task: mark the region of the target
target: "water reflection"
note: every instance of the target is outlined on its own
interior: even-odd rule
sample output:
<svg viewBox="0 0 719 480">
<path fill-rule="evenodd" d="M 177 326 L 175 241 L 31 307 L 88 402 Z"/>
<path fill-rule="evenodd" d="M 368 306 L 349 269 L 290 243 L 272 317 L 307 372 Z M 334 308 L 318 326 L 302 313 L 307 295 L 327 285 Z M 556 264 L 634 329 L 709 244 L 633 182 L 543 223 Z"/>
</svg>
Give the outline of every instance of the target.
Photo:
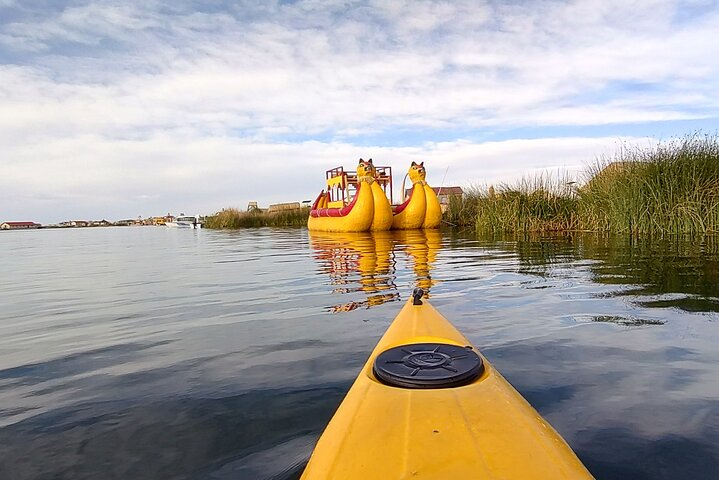
<svg viewBox="0 0 719 480">
<path fill-rule="evenodd" d="M 665 240 L 581 235 L 553 238 L 479 238 L 467 232 L 385 232 L 377 234 L 314 234 L 302 229 L 264 229 L 229 232 L 144 228 L 55 230 L 0 234 L 0 255 L 13 280 L 0 284 L 0 480 L 58 479 L 296 479 L 313 446 L 378 339 L 401 306 L 396 302 L 416 285 L 431 291 L 436 304 L 566 439 L 598 479 L 714 479 L 719 468 L 719 360 L 716 323 L 719 300 L 719 242 L 716 237 Z"/>
<path fill-rule="evenodd" d="M 442 234 L 436 231 L 410 230 L 408 231 L 394 231 L 347 233 L 309 232 L 311 247 L 320 272 L 328 277 L 333 293 L 341 295 L 362 293 L 361 297 L 328 306 L 328 310 L 334 313 L 351 311 L 360 308 L 368 308 L 401 299 L 396 281 L 398 270 L 406 267 L 413 272 L 413 282 L 415 286 L 423 288 L 430 296 L 431 288 L 437 283 L 430 274 L 442 244 Z"/>
<path fill-rule="evenodd" d="M 402 231 L 392 231 L 395 241 L 395 247 L 398 252 L 403 252 L 409 260 L 415 277 L 415 286 L 422 288 L 430 297 L 432 288 L 438 281 L 433 279 L 431 273 L 433 267 L 436 262 L 438 253 L 442 246 L 442 233 L 436 230 L 406 230 Z"/>
<path fill-rule="evenodd" d="M 639 318 L 632 316 L 608 315 L 592 315 L 587 317 L 589 321 L 603 323 L 611 323 L 623 326 L 636 326 L 659 325 L 664 325 L 667 321 L 660 320 Z M 581 317 L 576 316 L 575 319 L 580 320 Z"/>
<path fill-rule="evenodd" d="M 674 308 L 689 312 L 719 312 L 719 237 L 707 236 L 699 239 L 671 238 L 638 240 L 627 236 L 605 236 L 579 234 L 547 237 L 497 237 L 479 239 L 478 250 L 510 253 L 518 263 L 511 267 L 513 271 L 547 280 L 574 276 L 583 268 L 590 273 L 591 280 L 599 284 L 617 287 L 608 292 L 594 292 L 600 296 L 625 296 L 638 307 L 657 308 Z M 407 230 L 399 231 L 352 233 L 330 233 L 310 232 L 310 243 L 320 271 L 327 276 L 335 294 L 364 294 L 357 298 L 330 305 L 327 309 L 333 312 L 347 312 L 361 307 L 367 308 L 398 300 L 402 289 L 396 282 L 401 269 L 412 275 L 411 283 L 431 294 L 438 281 L 432 270 L 441 249 L 453 248 L 453 234 L 434 230 Z M 593 321 L 632 326 L 661 324 L 649 319 L 598 315 Z M 527 281 L 526 289 L 550 288 L 547 284 Z"/>
<path fill-rule="evenodd" d="M 1 458 L 13 459 L 12 464 L 0 462 L 0 479 L 68 478 L 79 479 L 154 479 L 199 478 L 230 479 L 297 478 L 304 466 L 319 433 L 318 426 L 328 422 L 328 415 L 340 401 L 346 388 L 344 384 L 338 385 L 328 384 L 310 389 L 293 389 L 255 390 L 219 398 L 170 397 L 149 401 L 124 402 L 115 400 L 99 403 L 86 403 L 58 409 L 0 430 Z M 297 415 L 298 406 L 302 406 L 302 415 Z"/>
<path fill-rule="evenodd" d="M 629 297 L 637 306 L 653 308 L 674 308 L 689 312 L 719 312 L 719 237 L 685 238 L 679 237 L 638 239 L 628 236 L 569 235 L 549 237 L 528 237 L 507 240 L 491 239 L 485 242 L 495 247 L 516 252 L 519 263 L 519 272 L 545 278 L 558 277 L 584 264 L 591 273 L 593 281 L 606 285 L 616 285 L 616 290 L 602 295 Z"/>
</svg>

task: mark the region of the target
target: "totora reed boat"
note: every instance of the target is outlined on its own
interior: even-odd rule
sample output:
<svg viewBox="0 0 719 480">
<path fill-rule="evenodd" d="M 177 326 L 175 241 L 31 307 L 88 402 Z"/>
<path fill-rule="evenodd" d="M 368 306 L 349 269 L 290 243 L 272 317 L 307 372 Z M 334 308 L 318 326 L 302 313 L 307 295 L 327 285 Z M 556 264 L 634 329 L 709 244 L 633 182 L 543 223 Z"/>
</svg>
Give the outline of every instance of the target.
<svg viewBox="0 0 719 480">
<path fill-rule="evenodd" d="M 427 183 L 425 179 L 426 173 L 423 163 L 412 162 L 408 175 L 413 185 L 409 192 L 409 194 L 403 203 L 394 207 L 394 215 L 392 229 L 404 230 L 421 228 L 428 229 L 440 228 L 442 213 L 439 201 L 434 191 Z"/>
<path fill-rule="evenodd" d="M 375 167 L 371 158 L 367 162 L 360 158 L 356 173 L 345 172 L 342 166 L 326 171 L 326 189 L 321 192 L 313 204 L 308 221 L 308 229 L 314 231 L 337 232 L 387 231 L 391 227 L 393 217 L 390 203 L 387 197 L 387 188 L 391 197 L 392 180 L 390 167 Z"/>
<path fill-rule="evenodd" d="M 307 224 L 309 230 L 329 232 L 352 232 L 423 229 L 435 229 L 440 227 L 442 214 L 440 204 L 436 194 L 425 180 L 426 172 L 422 163 L 412 162 L 408 175 L 412 182 L 413 186 L 404 202 L 393 207 L 388 199 L 392 199 L 392 178 L 391 167 L 375 167 L 372 160 L 365 161 L 360 158 L 356 173 L 344 171 L 343 167 L 337 167 L 326 171 L 326 189 L 321 191 L 312 206 Z"/>
</svg>

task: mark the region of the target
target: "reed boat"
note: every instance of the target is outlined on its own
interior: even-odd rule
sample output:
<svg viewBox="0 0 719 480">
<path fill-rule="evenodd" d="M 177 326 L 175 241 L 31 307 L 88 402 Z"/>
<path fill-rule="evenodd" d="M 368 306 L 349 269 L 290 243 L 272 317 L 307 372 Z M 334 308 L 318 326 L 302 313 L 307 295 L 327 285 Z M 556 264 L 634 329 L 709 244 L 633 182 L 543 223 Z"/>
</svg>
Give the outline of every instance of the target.
<svg viewBox="0 0 719 480">
<path fill-rule="evenodd" d="M 423 228 L 424 229 L 434 229 L 439 228 L 441 224 L 442 214 L 441 206 L 437 195 L 431 187 L 426 183 L 426 171 L 422 162 L 418 164 L 416 162 L 412 162 L 408 175 L 413 185 L 411 190 L 405 201 L 401 204 L 394 207 L 394 216 L 392 228 L 400 230 Z"/>
<path fill-rule="evenodd" d="M 361 232 L 368 231 L 372 223 L 373 213 L 373 196 L 369 185 L 359 183 L 354 198 L 348 205 L 341 207 L 322 207 L 332 203 L 323 190 L 319 196 L 310 212 L 308 220 L 308 229 L 316 231 L 339 232 Z"/>
<path fill-rule="evenodd" d="M 337 167 L 326 172 L 327 191 L 322 190 L 312 206 L 308 220 L 308 229 L 315 231 L 340 232 L 361 232 L 368 231 L 371 226 L 374 215 L 374 198 L 370 184 L 371 176 L 371 166 L 360 159 L 357 171 L 355 184 L 351 185 L 342 167 Z"/>
<path fill-rule="evenodd" d="M 394 207 L 394 214 L 392 228 L 400 230 L 422 228 L 426 212 L 426 195 L 424 187 L 424 178 L 422 175 L 424 168 L 421 164 L 412 163 L 408 175 L 413 184 L 412 188 L 408 196 L 403 203 Z"/>
<path fill-rule="evenodd" d="M 392 211 L 386 190 L 392 188 L 391 167 L 375 167 L 371 159 L 367 161 L 360 159 L 356 173 L 345 172 L 342 166 L 326 171 L 326 190 L 322 190 L 312 206 L 308 222 L 308 229 L 314 231 L 339 232 L 356 232 L 388 230 L 392 224 Z"/>
<path fill-rule="evenodd" d="M 469 479 L 490 480 L 565 479 L 580 480 L 593 478 L 566 442 L 529 404 L 464 336 L 424 298 L 421 288 L 416 290 L 382 337 L 318 441 L 301 478 L 305 480 L 330 479 Z"/>
</svg>

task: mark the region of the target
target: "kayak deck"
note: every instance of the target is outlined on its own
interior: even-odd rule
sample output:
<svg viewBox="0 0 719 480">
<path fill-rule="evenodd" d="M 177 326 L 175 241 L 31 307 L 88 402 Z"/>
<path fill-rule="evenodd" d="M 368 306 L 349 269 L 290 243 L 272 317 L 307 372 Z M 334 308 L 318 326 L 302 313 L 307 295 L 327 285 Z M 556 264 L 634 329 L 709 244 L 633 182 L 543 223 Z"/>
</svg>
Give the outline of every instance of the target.
<svg viewBox="0 0 719 480">
<path fill-rule="evenodd" d="M 492 366 L 449 321 L 425 300 L 416 306 L 411 298 L 405 305 L 376 347 L 321 437 L 301 479 L 438 479 L 461 478 L 488 479 L 589 479 L 593 478 L 563 439 Z M 408 358 L 413 352 L 410 344 L 436 344 L 460 347 L 481 358 L 481 369 L 474 378 L 449 388 L 404 388 L 383 384 L 375 374 L 375 358 L 390 349 L 404 345 Z M 451 361 L 447 370 L 455 370 Z"/>
</svg>

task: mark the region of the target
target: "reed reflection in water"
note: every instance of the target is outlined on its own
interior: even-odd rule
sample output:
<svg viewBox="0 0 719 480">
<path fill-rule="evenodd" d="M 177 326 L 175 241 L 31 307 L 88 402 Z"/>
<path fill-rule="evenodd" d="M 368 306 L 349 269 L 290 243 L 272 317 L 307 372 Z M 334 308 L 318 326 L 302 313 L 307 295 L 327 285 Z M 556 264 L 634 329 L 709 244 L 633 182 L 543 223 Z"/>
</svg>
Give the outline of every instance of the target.
<svg viewBox="0 0 719 480">
<path fill-rule="evenodd" d="M 594 282 L 612 288 L 601 295 L 624 297 L 638 307 L 661 308 L 674 308 L 688 312 L 719 312 L 719 237 L 711 236 L 682 238 L 678 237 L 637 239 L 631 236 L 604 236 L 585 234 L 532 238 L 522 238 L 510 241 L 494 240 L 490 243 L 515 251 L 520 265 L 519 271 L 530 275 L 549 278 L 569 275 L 580 265 L 587 265 Z"/>
</svg>

